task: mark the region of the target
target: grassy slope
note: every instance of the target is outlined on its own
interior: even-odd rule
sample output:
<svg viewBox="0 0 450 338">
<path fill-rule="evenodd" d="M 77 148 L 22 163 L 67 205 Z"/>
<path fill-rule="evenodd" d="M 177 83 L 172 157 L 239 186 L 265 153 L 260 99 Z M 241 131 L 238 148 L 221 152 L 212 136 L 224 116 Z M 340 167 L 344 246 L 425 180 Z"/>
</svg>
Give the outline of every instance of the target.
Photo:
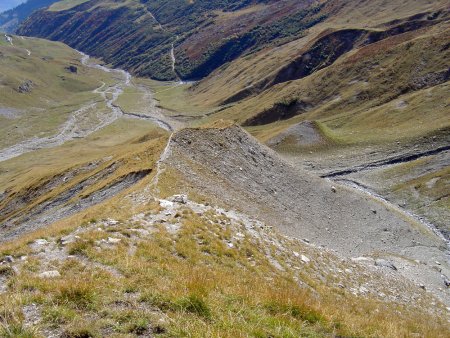
<svg viewBox="0 0 450 338">
<path fill-rule="evenodd" d="M 424 292 L 421 300 L 413 308 L 394 302 L 382 303 L 373 296 L 357 297 L 335 285 L 341 282 L 349 288 L 367 283 L 376 277 L 378 286 L 388 293 L 392 282 L 381 276 L 374 277 L 362 268 L 350 262 L 344 262 L 332 255 L 306 246 L 299 241 L 285 238 L 268 229 L 247 232 L 242 223 L 233 221 L 222 212 L 214 209 L 203 212 L 194 211 L 191 206 L 180 206 L 174 210 L 167 210 L 152 201 L 140 205 L 141 216 L 130 219 L 128 205 L 133 199 L 122 196 L 52 227 L 28 236 L 18 243 L 0 247 L 2 254 L 27 255 L 27 260 L 19 264 L 21 273 L 16 275 L 3 270 L 10 286 L 8 292 L 0 296 L 5 300 L 1 308 L 3 329 L 40 336 L 41 331 L 63 333 L 72 338 L 82 334 L 92 336 L 130 337 L 152 332 L 163 337 L 183 336 L 196 337 L 210 336 L 219 337 L 299 337 L 327 337 L 331 335 L 397 337 L 417 333 L 425 337 L 444 337 L 448 331 L 446 323 L 422 310 L 431 301 Z M 33 303 L 37 309 L 40 326 L 27 326 L 23 310 Z M 49 268 L 61 271 L 62 278 L 42 279 L 36 275 Z M 33 250 L 32 243 L 35 238 L 45 238 L 52 244 Z M 60 245 L 60 238 L 66 235 L 78 235 L 74 242 L 64 247 Z M 293 251 L 308 255 L 312 262 L 305 265 L 292 255 Z M 110 237 L 121 238 L 118 245 L 98 244 Z M 119 224 L 109 225 L 98 219 L 119 218 Z M 351 275 L 336 273 L 336 269 L 352 269 Z M 60 252 L 58 260 L 52 260 L 52 253 Z M 402 292 L 408 292 L 409 285 L 401 285 Z M 179 230 L 168 231 L 175 224 Z M 124 208 L 117 208 L 119 202 Z"/>
<path fill-rule="evenodd" d="M 397 1 L 387 3 L 383 1 L 330 1 L 330 6 L 326 8 L 331 13 L 327 20 L 308 30 L 308 35 L 304 37 L 276 48 L 263 50 L 250 56 L 241 58 L 224 67 L 202 81 L 194 92 L 199 100 L 214 103 L 223 101 L 231 95 L 267 76 L 294 57 L 311 41 L 324 31 L 328 29 L 361 28 L 376 27 L 389 21 L 410 16 L 419 13 L 441 8 L 445 5 L 445 1 L 434 1 L 404 0 L 401 4 Z M 205 96 L 199 95 L 204 92 Z"/>
<path fill-rule="evenodd" d="M 433 28 L 399 35 L 362 48 L 342 57 L 333 65 L 302 79 L 277 85 L 254 97 L 238 102 L 234 107 L 227 109 L 211 118 L 226 118 L 241 122 L 274 105 L 293 98 L 303 100 L 311 104 L 312 108 L 309 112 L 289 120 L 249 129 L 257 136 L 264 141 L 289 126 L 305 119 L 316 120 L 322 124 L 328 136 L 338 143 L 367 143 L 392 141 L 403 138 L 414 138 L 448 126 L 448 120 L 445 109 L 447 84 L 407 93 L 402 96 L 401 89 L 406 88 L 418 78 L 432 72 L 442 71 L 447 65 L 446 61 L 448 52 L 445 48 L 448 24 L 442 23 Z M 244 57 L 217 71 L 212 75 L 189 89 L 191 105 L 211 109 L 227 98 L 271 73 L 305 48 L 315 36 L 324 30 L 331 28 L 377 26 L 384 22 L 434 8 L 438 8 L 442 4 L 412 1 L 399 9 L 396 4 L 391 4 L 377 15 L 373 13 L 379 4 L 373 3 L 369 6 L 363 2 L 357 4 L 351 13 L 358 12 L 358 20 L 353 20 L 351 15 L 337 14 L 325 22 L 314 27 L 308 36 L 273 50 L 263 51 L 251 57 Z M 174 107 L 161 96 L 162 104 Z M 348 6 L 344 6 L 340 11 L 345 14 Z M 422 112 L 431 112 L 433 116 Z"/>
<path fill-rule="evenodd" d="M 51 5 L 49 8 L 50 11 L 58 11 L 67 10 L 72 8 L 76 6 L 86 2 L 90 0 L 61 0 L 63 1 L 59 1 Z"/>
</svg>

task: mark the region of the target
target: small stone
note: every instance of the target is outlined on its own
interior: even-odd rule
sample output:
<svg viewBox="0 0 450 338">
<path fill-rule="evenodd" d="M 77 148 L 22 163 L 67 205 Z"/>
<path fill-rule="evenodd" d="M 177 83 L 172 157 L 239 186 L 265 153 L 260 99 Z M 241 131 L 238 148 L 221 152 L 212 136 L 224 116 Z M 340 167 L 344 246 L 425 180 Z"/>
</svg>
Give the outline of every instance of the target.
<svg viewBox="0 0 450 338">
<path fill-rule="evenodd" d="M 186 204 L 188 200 L 188 199 L 187 195 L 183 194 L 179 194 L 181 195 L 175 195 L 172 197 L 172 201 L 176 203 L 182 204 Z"/>
<path fill-rule="evenodd" d="M 166 200 L 160 200 L 159 203 L 161 207 L 166 208 L 172 208 L 174 206 L 173 202 Z"/>
<path fill-rule="evenodd" d="M 306 238 L 305 238 L 302 240 L 306 243 L 310 243 L 310 240 Z"/>
<path fill-rule="evenodd" d="M 64 236 L 66 237 L 62 237 L 61 240 L 60 239 L 62 245 L 64 246 L 68 244 L 73 243 L 75 240 L 75 238 L 71 236 Z"/>
<path fill-rule="evenodd" d="M 3 262 L 8 263 L 12 263 L 14 262 L 14 258 L 11 256 L 5 256 L 3 260 Z"/>
<path fill-rule="evenodd" d="M 335 193 L 337 192 L 337 190 L 335 186 L 332 186 L 331 189 L 332 192 Z"/>
<path fill-rule="evenodd" d="M 34 85 L 33 81 L 29 80 L 27 80 L 25 81 L 19 85 L 17 89 L 19 93 L 30 93 L 32 90 L 34 86 Z"/>
<path fill-rule="evenodd" d="M 426 290 L 426 288 L 424 284 L 419 284 L 419 286 L 421 289 Z"/>
<path fill-rule="evenodd" d="M 42 246 L 48 244 L 48 241 L 44 239 L 39 239 L 34 242 L 36 245 Z"/>
<path fill-rule="evenodd" d="M 117 244 L 122 241 L 120 240 L 122 239 L 116 238 L 109 237 L 108 239 L 108 243 L 111 244 Z"/>
<path fill-rule="evenodd" d="M 293 252 L 293 253 L 295 257 L 299 257 L 300 255 L 298 252 L 294 251 Z"/>
<path fill-rule="evenodd" d="M 310 260 L 307 256 L 303 255 L 300 256 L 302 257 L 300 257 L 303 262 L 305 263 L 309 263 L 310 261 Z"/>
<path fill-rule="evenodd" d="M 397 271 L 397 268 L 393 263 L 383 259 L 376 259 L 375 261 L 375 265 L 381 267 L 386 267 L 391 269 L 395 271 Z"/>
<path fill-rule="evenodd" d="M 371 209 L 371 210 L 373 214 L 377 214 L 377 211 L 375 209 Z"/>
<path fill-rule="evenodd" d="M 368 292 L 369 290 L 363 286 L 362 285 L 359 289 L 359 292 L 364 294 Z"/>
<path fill-rule="evenodd" d="M 40 278 L 47 278 L 45 279 L 56 278 L 61 277 L 60 273 L 56 270 L 51 270 L 53 271 L 49 271 L 43 272 L 40 274 L 39 275 Z"/>
<path fill-rule="evenodd" d="M 447 288 L 449 288 L 450 286 L 450 280 L 446 278 L 444 278 L 444 283 Z"/>
</svg>

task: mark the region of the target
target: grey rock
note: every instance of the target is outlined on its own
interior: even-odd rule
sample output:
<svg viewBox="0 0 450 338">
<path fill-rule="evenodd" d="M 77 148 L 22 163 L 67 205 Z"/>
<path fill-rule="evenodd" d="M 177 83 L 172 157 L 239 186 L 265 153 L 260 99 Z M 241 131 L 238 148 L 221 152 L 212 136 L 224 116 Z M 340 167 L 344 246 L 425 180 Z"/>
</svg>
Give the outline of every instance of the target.
<svg viewBox="0 0 450 338">
<path fill-rule="evenodd" d="M 19 93 L 30 93 L 32 90 L 34 86 L 34 83 L 30 80 L 26 80 L 26 81 L 19 85 L 18 89 L 17 89 Z"/>
<path fill-rule="evenodd" d="M 444 283 L 447 288 L 449 288 L 450 286 L 450 280 L 449 279 L 445 277 L 444 279 Z"/>
<path fill-rule="evenodd" d="M 300 258 L 301 260 L 301 261 L 305 263 L 309 263 L 310 261 L 310 260 L 307 256 L 303 255 L 302 254 Z"/>
<path fill-rule="evenodd" d="M 187 195 L 183 194 L 179 194 L 181 195 L 174 195 L 171 200 L 176 203 L 182 204 L 186 204 L 188 200 L 188 199 Z"/>
<path fill-rule="evenodd" d="M 58 270 L 53 270 L 51 271 L 46 271 L 39 274 L 39 277 L 42 278 L 49 279 L 53 278 L 57 278 L 61 276 L 61 275 Z"/>
<path fill-rule="evenodd" d="M 384 267 L 389 268 L 395 271 L 397 271 L 397 267 L 391 262 L 384 259 L 376 259 L 375 261 L 375 265 L 380 267 Z"/>
<path fill-rule="evenodd" d="M 12 263 L 14 262 L 14 258 L 11 256 L 6 256 L 3 258 L 3 262 L 8 263 Z"/>
<path fill-rule="evenodd" d="M 48 241 L 44 239 L 39 239 L 34 242 L 34 243 L 39 246 L 42 246 L 48 244 Z"/>
<path fill-rule="evenodd" d="M 116 238 L 109 237 L 108 239 L 108 243 L 111 244 L 117 244 L 122 241 L 120 240 L 122 239 Z"/>
<path fill-rule="evenodd" d="M 67 70 L 72 73 L 77 73 L 78 70 L 76 66 L 71 65 L 67 67 L 66 66 L 66 70 Z"/>
</svg>

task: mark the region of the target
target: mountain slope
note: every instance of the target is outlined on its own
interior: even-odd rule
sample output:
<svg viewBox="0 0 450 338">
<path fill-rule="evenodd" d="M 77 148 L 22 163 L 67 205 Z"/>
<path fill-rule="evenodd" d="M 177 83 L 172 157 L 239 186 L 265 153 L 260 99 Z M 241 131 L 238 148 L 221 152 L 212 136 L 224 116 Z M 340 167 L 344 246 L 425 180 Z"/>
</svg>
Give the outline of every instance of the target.
<svg viewBox="0 0 450 338">
<path fill-rule="evenodd" d="M 28 0 L 26 1 L 16 1 L 16 5 L 15 7 L 4 12 L 0 9 L 1 14 L 0 15 L 0 30 L 10 33 L 13 33 L 24 20 L 34 11 L 39 9 L 44 8 L 58 1 L 59 0 Z"/>
<path fill-rule="evenodd" d="M 0 5 L 0 12 L 4 12 L 5 11 L 13 8 L 17 6 L 23 2 L 25 1 L 23 0 L 4 0 Z"/>
<path fill-rule="evenodd" d="M 444 304 L 417 285 L 415 272 L 423 270 L 428 279 L 426 287 L 434 291 L 432 277 L 436 274 L 422 261 L 405 267 L 398 256 L 394 264 L 382 259 L 385 254 L 351 259 L 310 243 L 279 233 L 311 228 L 301 211 L 297 224 L 287 223 L 283 217 L 270 219 L 267 213 L 271 207 L 278 217 L 288 211 L 277 212 L 278 206 L 285 203 L 292 193 L 286 186 L 278 185 L 276 199 L 268 189 L 274 188 L 265 177 L 275 175 L 274 182 L 287 178 L 300 194 L 290 208 L 312 210 L 303 197 L 309 188 L 317 186 L 326 196 L 323 202 L 341 203 L 351 200 L 356 194 L 338 186 L 335 194 L 326 182 L 309 174 L 297 172 L 237 126 L 219 126 L 203 129 L 188 129 L 174 133 L 165 148 L 161 139 L 142 139 L 105 149 L 108 154 L 112 151 L 115 161 L 128 161 L 118 172 L 146 166 L 152 173 L 114 197 L 53 224 L 1 245 L 0 286 L 1 311 L 4 315 L 0 320 L 0 333 L 17 332 L 22 335 L 43 336 L 104 336 L 109 335 L 202 336 L 207 335 L 225 337 L 270 335 L 276 337 L 312 336 L 316 337 L 376 335 L 386 337 L 419 334 L 428 337 L 445 337 L 449 331 Z M 112 159 L 63 172 L 41 185 L 48 188 L 63 176 L 68 179 L 53 194 L 71 192 L 65 186 L 104 168 Z M 381 217 L 388 212 L 400 224 L 389 224 L 400 229 L 407 223 L 380 204 L 372 201 L 352 200 L 356 206 L 376 207 Z M 411 234 L 404 233 L 406 243 L 410 236 L 432 247 L 437 240 L 416 228 L 410 228 Z M 322 202 L 320 209 L 313 205 L 318 218 L 328 211 Z M 213 186 L 220 192 L 219 205 L 210 193 Z M 170 196 L 170 191 L 187 192 L 189 196 Z M 337 228 L 343 222 L 336 216 L 330 223 Z M 409 280 L 401 276 L 412 270 L 414 277 Z M 312 202 L 321 197 L 307 195 Z M 46 202 L 33 197 L 37 205 Z M 367 217 L 377 217 L 369 209 Z M 253 209 L 258 202 L 260 213 Z M 245 180 L 238 186 L 240 178 Z"/>
<path fill-rule="evenodd" d="M 0 336 L 41 337 L 206 337 L 449 337 L 450 301 L 449 221 L 450 199 L 448 195 L 450 126 L 448 116 L 450 10 L 446 0 L 301 0 L 197 0 L 63 0 L 30 15 L 18 32 L 63 41 L 121 69 L 112 69 L 60 43 L 8 34 L 0 42 L 0 215 Z M 153 79 L 133 77 L 125 69 Z"/>
<path fill-rule="evenodd" d="M 223 128 L 185 129 L 173 135 L 159 165 L 157 184 L 163 196 L 181 192 L 194 196 L 196 200 L 210 202 L 228 208 L 239 210 L 251 216 L 264 221 L 288 235 L 298 238 L 306 238 L 316 245 L 334 249 L 341 254 L 348 256 L 375 255 L 396 261 L 399 266 L 405 264 L 404 272 L 413 271 L 425 279 L 434 275 L 431 279 L 436 290 L 442 286 L 443 280 L 440 273 L 430 271 L 424 274 L 419 271 L 425 267 L 408 264 L 409 260 L 445 261 L 446 241 L 418 220 L 410 217 L 400 209 L 376 199 L 371 196 L 317 177 L 286 163 L 277 154 L 266 148 L 237 126 Z M 444 275 L 449 273 L 448 267 L 443 267 L 442 271 Z"/>
<path fill-rule="evenodd" d="M 95 0 L 87 2 L 66 10 L 42 10 L 32 15 L 18 30 L 18 34 L 37 36 L 65 42 L 72 46 L 92 55 L 104 58 L 108 63 L 125 68 L 140 76 L 147 76 L 157 79 L 196 78 L 205 76 L 218 67 L 244 54 L 274 43 L 278 44 L 303 34 L 307 29 L 324 19 L 325 15 L 321 13 L 321 7 L 308 0 L 300 1 L 258 1 L 249 3 L 245 1 L 205 1 L 185 2 L 165 1 L 151 2 L 123 1 L 115 2 Z M 172 64 L 171 52 L 172 48 L 176 63 Z"/>
</svg>

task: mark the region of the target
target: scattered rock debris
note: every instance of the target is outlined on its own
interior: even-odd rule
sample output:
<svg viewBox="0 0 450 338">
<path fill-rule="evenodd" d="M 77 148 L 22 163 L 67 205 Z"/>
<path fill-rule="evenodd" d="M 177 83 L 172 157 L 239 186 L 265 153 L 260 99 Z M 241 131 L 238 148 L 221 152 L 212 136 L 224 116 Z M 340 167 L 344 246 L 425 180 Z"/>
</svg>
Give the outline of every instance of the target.
<svg viewBox="0 0 450 338">
<path fill-rule="evenodd" d="M 34 86 L 34 85 L 33 81 L 29 80 L 26 80 L 18 86 L 18 89 L 17 89 L 19 93 L 30 93 L 32 90 Z"/>
</svg>

